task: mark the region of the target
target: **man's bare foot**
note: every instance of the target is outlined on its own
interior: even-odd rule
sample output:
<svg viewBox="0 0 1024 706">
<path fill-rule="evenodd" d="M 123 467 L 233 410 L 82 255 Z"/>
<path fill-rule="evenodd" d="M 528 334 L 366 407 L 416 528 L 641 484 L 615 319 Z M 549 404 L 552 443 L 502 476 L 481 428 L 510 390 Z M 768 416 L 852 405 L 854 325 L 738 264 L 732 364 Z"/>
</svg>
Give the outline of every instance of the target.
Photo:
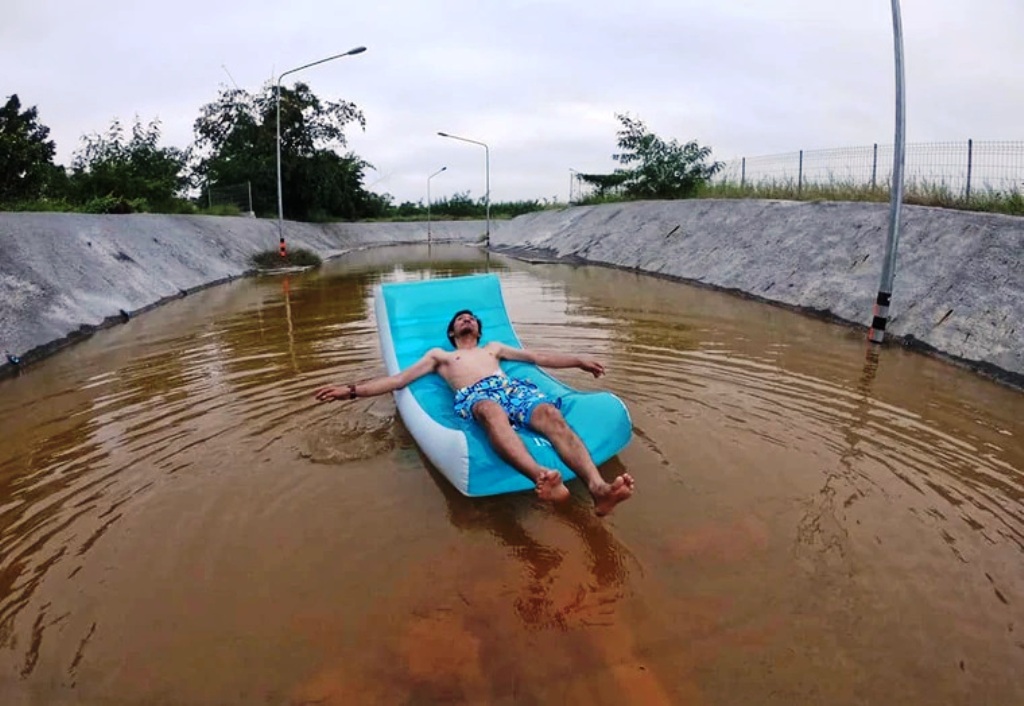
<svg viewBox="0 0 1024 706">
<path fill-rule="evenodd" d="M 536 481 L 536 494 L 543 500 L 557 502 L 565 501 L 569 496 L 568 488 L 564 484 L 560 475 L 557 471 L 551 470 L 544 470 Z"/>
<path fill-rule="evenodd" d="M 635 488 L 635 481 L 627 472 L 616 478 L 611 484 L 605 484 L 600 488 L 591 490 L 595 503 L 595 511 L 598 516 L 604 516 L 611 512 L 617 504 L 631 497 Z"/>
</svg>

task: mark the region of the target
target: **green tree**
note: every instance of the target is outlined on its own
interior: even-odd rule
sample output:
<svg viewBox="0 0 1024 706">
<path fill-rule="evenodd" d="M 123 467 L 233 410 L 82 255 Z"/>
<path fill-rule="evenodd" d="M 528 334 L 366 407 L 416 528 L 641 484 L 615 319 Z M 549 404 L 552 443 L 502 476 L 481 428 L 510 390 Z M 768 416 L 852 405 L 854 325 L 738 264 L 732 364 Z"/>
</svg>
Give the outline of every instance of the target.
<svg viewBox="0 0 1024 706">
<path fill-rule="evenodd" d="M 38 121 L 38 112 L 35 106 L 22 110 L 19 97 L 15 94 L 10 96 L 0 111 L 0 203 L 9 203 L 21 200 L 35 199 L 47 195 L 48 187 L 58 181 L 60 168 L 54 165 L 55 143 L 48 139 L 50 129 Z"/>
<path fill-rule="evenodd" d="M 354 103 L 343 101 L 322 101 L 304 83 L 297 83 L 294 88 L 281 87 L 281 161 L 284 210 L 286 217 L 301 220 L 332 218 L 352 218 L 379 214 L 382 205 L 363 189 L 362 182 L 369 164 L 352 153 L 341 156 L 336 151 L 346 145 L 345 128 L 353 122 L 365 128 L 365 118 Z M 267 84 L 257 95 L 238 89 L 222 89 L 215 101 L 203 106 L 195 125 L 197 156 L 194 166 L 195 186 L 209 182 L 225 184 L 251 182 L 255 211 L 266 214 L 276 213 L 276 141 L 277 119 L 276 84 Z"/>
<path fill-rule="evenodd" d="M 311 156 L 298 159 L 290 172 L 293 183 L 287 192 L 298 202 L 292 206 L 291 212 L 301 219 L 319 221 L 335 218 L 354 220 L 371 214 L 369 194 L 362 187 L 365 169 L 369 164 L 351 153 L 341 156 L 329 150 L 318 150 Z"/>
<path fill-rule="evenodd" d="M 121 210 L 178 210 L 187 181 L 184 171 L 188 156 L 186 152 L 173 147 L 159 147 L 160 124 L 157 119 L 144 126 L 137 117 L 129 137 L 125 136 L 121 122 L 114 120 L 105 135 L 95 134 L 83 136 L 83 146 L 74 156 L 69 183 L 69 191 L 73 198 L 80 203 L 106 199 L 111 199 L 111 207 Z"/>
<path fill-rule="evenodd" d="M 470 191 L 461 193 L 456 192 L 453 196 L 436 200 L 432 207 L 433 212 L 441 216 L 446 216 L 456 218 L 462 218 L 483 217 L 486 212 L 486 200 L 482 197 L 475 202 L 470 196 Z"/>
<path fill-rule="evenodd" d="M 627 179 L 629 175 L 621 170 L 610 174 L 586 174 L 577 172 L 577 175 L 580 180 L 596 188 L 596 192 L 595 196 L 600 199 L 609 195 L 609 192 L 616 193 Z"/>
<path fill-rule="evenodd" d="M 363 206 L 364 209 L 363 218 L 381 218 L 385 217 L 395 208 L 393 204 L 394 198 L 390 193 L 381 194 L 363 190 L 365 202 Z"/>
<path fill-rule="evenodd" d="M 712 150 L 693 141 L 681 144 L 674 139 L 666 141 L 649 131 L 643 122 L 623 114 L 616 114 L 622 128 L 617 132 L 618 144 L 621 152 L 613 155 L 613 159 L 629 168 L 616 170 L 614 174 L 622 176 L 622 187 L 627 197 L 638 199 L 667 199 L 688 198 L 694 196 L 700 186 L 706 182 L 724 166 L 719 162 L 707 162 Z"/>
</svg>

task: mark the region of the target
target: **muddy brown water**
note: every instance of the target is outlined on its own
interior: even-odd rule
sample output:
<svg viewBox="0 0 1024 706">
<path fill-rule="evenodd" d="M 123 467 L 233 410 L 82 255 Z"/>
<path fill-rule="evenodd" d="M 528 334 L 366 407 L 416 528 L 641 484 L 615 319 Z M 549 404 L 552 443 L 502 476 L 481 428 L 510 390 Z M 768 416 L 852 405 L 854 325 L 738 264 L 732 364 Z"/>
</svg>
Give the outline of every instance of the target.
<svg viewBox="0 0 1024 706">
<path fill-rule="evenodd" d="M 611 269 L 527 264 L 457 246 L 390 248 L 357 253 L 300 276 L 243 280 L 189 296 L 73 346 L 0 385 L 0 704 L 350 704 L 361 703 L 1024 704 L 1024 395 L 939 361 L 889 347 L 872 358 L 859 332 L 725 294 Z M 550 509 L 527 495 L 467 500 L 426 465 L 387 397 L 321 405 L 310 394 L 320 383 L 381 375 L 371 289 L 379 281 L 498 271 L 513 321 L 525 345 L 593 354 L 609 368 L 600 381 L 573 370 L 555 373 L 579 389 L 610 388 L 628 404 L 636 430 L 631 445 L 602 469 L 610 475 L 627 469 L 637 480 L 637 496 L 601 521 L 580 486 L 566 505 Z"/>
</svg>

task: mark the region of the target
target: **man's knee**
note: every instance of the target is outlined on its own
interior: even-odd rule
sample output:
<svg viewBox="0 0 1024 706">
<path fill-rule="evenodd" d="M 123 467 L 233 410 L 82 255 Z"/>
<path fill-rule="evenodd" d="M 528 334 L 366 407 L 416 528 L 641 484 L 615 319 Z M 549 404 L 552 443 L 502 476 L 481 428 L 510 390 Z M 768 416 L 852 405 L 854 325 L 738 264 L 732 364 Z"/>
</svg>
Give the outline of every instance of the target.
<svg viewBox="0 0 1024 706">
<path fill-rule="evenodd" d="M 559 409 L 552 404 L 548 403 L 541 403 L 535 407 L 530 416 L 530 424 L 540 429 L 551 430 L 557 430 L 563 428 L 568 428 L 564 418 Z"/>
<path fill-rule="evenodd" d="M 481 424 L 487 427 L 490 427 L 503 422 L 507 424 L 507 415 L 500 405 L 496 402 L 489 400 L 484 400 L 475 404 L 472 409 L 472 413 L 475 419 Z"/>
</svg>

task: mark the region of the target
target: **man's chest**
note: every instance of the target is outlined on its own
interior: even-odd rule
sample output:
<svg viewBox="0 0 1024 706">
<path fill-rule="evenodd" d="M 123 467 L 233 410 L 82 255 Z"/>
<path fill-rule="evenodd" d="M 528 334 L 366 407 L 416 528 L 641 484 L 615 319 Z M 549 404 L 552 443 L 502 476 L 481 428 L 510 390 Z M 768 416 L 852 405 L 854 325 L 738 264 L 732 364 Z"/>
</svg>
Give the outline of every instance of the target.
<svg viewBox="0 0 1024 706">
<path fill-rule="evenodd" d="M 451 353 L 448 360 L 448 364 L 454 369 L 474 369 L 482 367 L 493 367 L 496 363 L 496 357 L 488 351 L 477 349 L 464 351 L 457 350 Z"/>
</svg>

